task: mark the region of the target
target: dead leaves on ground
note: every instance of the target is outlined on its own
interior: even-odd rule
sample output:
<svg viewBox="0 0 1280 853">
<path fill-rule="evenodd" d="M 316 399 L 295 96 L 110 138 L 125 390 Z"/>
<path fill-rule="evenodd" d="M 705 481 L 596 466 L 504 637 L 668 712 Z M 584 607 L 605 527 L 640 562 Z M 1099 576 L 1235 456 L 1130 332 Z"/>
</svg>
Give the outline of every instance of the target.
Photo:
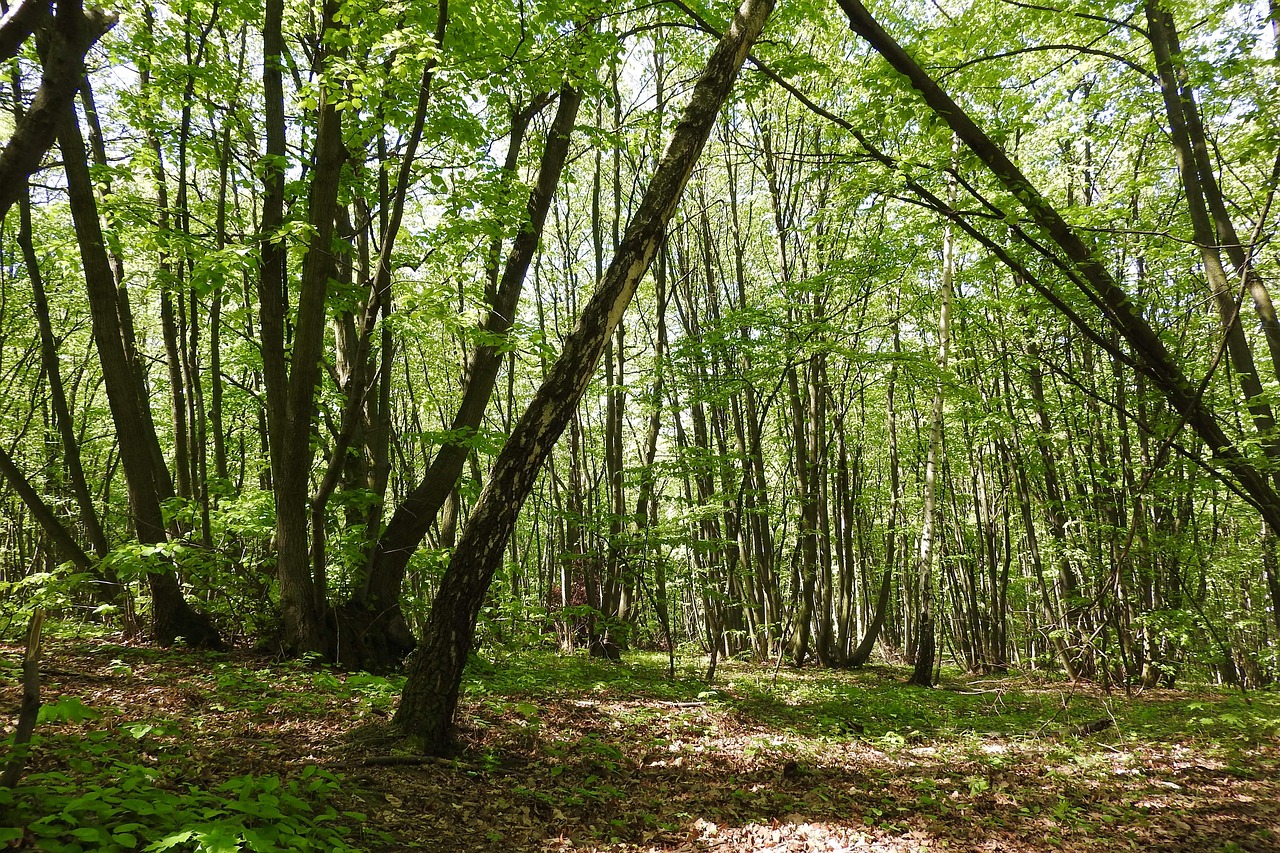
<svg viewBox="0 0 1280 853">
<path fill-rule="evenodd" d="M 682 701 L 646 693 L 642 679 L 626 691 L 615 689 L 477 696 L 464 702 L 463 751 L 456 759 L 422 760 L 395 752 L 386 734 L 387 708 L 339 689 L 318 689 L 314 671 L 239 654 L 215 657 L 81 641 L 50 650 L 46 699 L 72 694 L 104 716 L 83 725 L 152 726 L 136 738 L 143 760 L 182 750 L 187 778 L 205 783 L 244 773 L 284 773 L 317 763 L 346 774 L 345 809 L 366 813 L 368 825 L 396 839 L 394 849 L 440 851 L 807 851 L 1046 850 L 1275 851 L 1280 846 L 1280 744 L 1265 738 L 1236 753 L 1189 738 L 1183 743 L 1152 743 L 1110 728 L 1069 744 L 1048 737 L 971 735 L 961 738 L 918 736 L 898 742 L 862 735 L 853 727 L 821 738 L 758 713 L 723 686 L 713 701 Z M 3 707 L 15 707 L 15 686 L 0 689 Z M 330 688 L 346 677 L 326 674 Z"/>
</svg>

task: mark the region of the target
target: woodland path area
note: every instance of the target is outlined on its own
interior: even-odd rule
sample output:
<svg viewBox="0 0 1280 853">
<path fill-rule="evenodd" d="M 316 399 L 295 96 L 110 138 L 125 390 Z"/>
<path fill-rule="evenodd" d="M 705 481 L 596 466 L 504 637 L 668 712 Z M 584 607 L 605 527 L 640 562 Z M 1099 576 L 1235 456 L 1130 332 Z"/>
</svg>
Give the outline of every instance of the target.
<svg viewBox="0 0 1280 853">
<path fill-rule="evenodd" d="M 665 657 L 636 653 L 617 663 L 528 652 L 495 661 L 473 658 L 465 684 L 459 754 L 452 760 L 397 754 L 387 724 L 402 680 L 271 662 L 249 653 L 172 653 L 100 638 L 51 638 L 44 663 L 46 713 L 27 775 L 14 792 L 0 791 L 0 849 L 101 850 L 419 850 L 778 851 L 1053 850 L 1266 851 L 1280 849 L 1280 697 L 1189 688 L 1111 694 L 1029 674 L 976 678 L 945 672 L 939 689 L 906 687 L 907 667 L 878 666 L 842 672 L 722 662 L 715 684 L 708 686 L 695 658 L 679 659 L 676 679 L 667 679 Z M 0 707 L 15 708 L 19 693 L 5 677 Z M 21 656 L 21 648 L 0 646 L 6 670 Z"/>
</svg>

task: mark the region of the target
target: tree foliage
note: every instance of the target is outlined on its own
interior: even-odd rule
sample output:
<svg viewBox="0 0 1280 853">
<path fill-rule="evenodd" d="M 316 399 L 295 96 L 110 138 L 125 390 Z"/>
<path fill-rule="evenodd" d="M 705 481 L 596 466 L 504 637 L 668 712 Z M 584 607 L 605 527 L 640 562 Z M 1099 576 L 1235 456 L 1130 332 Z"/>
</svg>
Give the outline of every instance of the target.
<svg viewBox="0 0 1280 853">
<path fill-rule="evenodd" d="M 976 672 L 1041 667 L 1108 684 L 1147 685 L 1190 678 L 1265 685 L 1280 676 L 1280 483 L 1275 415 L 1280 329 L 1272 303 L 1274 199 L 1280 167 L 1274 9 L 1228 2 L 783 4 L 707 127 L 706 143 L 640 256 L 628 240 L 669 139 L 681 138 L 698 75 L 735 14 L 726 4 L 316 2 L 301 4 L 188 1 L 95 11 L 74 3 L 14 3 L 0 26 L 6 113 L 0 120 L 0 474 L 0 581 L 8 620 L 39 606 L 198 646 L 243 640 L 356 668 L 395 669 L 424 632 L 454 626 L 454 691 L 468 649 L 546 645 L 612 656 L 636 647 L 707 653 L 709 670 L 735 656 L 860 667 L 872 651 L 916 666 L 920 684 L 942 659 Z M 618 258 L 635 260 L 629 294 L 599 318 L 591 296 Z M 472 603 L 436 601 L 481 550 Z M 564 408 L 531 450 L 526 438 L 550 402 Z M 582 359 L 577 344 L 593 323 L 607 330 Z"/>
</svg>

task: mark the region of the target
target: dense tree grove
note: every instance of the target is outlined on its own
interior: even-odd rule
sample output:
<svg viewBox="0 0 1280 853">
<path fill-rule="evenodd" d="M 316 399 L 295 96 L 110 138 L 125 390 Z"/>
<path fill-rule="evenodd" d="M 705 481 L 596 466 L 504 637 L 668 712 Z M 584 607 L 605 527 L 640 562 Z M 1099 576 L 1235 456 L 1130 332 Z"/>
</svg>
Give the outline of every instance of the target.
<svg viewBox="0 0 1280 853">
<path fill-rule="evenodd" d="M 977 673 L 1036 667 L 1109 685 L 1151 685 L 1190 676 L 1255 687 L 1280 679 L 1280 439 L 1273 410 L 1280 387 L 1280 326 L 1272 301 L 1280 160 L 1280 11 L 1272 4 L 1212 0 L 857 2 L 642 3 L 319 0 L 192 0 L 140 5 L 8 0 L 0 28 L 0 141 L 0 585 L 6 617 L 34 602 L 172 642 L 217 648 L 242 639 L 358 669 L 410 668 L 398 724 L 433 749 L 445 747 L 466 655 L 483 645 L 556 645 L 610 657 L 629 647 L 697 650 L 716 661 L 741 655 L 828 667 L 862 666 L 875 652 L 914 666 L 913 683 L 930 685 L 944 661 Z"/>
</svg>

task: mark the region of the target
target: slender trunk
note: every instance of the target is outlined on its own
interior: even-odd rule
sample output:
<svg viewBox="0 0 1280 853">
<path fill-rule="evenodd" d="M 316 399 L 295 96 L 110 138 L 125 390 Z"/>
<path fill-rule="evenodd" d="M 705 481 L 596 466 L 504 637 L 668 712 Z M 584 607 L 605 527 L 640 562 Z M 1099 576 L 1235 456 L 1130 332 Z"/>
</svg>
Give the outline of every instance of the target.
<svg viewBox="0 0 1280 853">
<path fill-rule="evenodd" d="M 1228 277 L 1222 263 L 1219 245 L 1223 245 L 1245 287 L 1251 291 L 1270 351 L 1273 377 L 1280 376 L 1280 330 L 1268 290 L 1247 258 L 1226 208 L 1213 170 L 1198 107 L 1187 78 L 1173 15 L 1157 7 L 1155 0 L 1146 0 L 1145 6 L 1151 40 L 1194 236 L 1226 336 L 1227 350 L 1263 450 L 1271 461 L 1280 460 L 1280 439 L 1276 435 L 1276 425 L 1250 345 L 1240 320 L 1236 286 Z M 1273 612 L 1280 612 L 1280 580 L 1264 561 Z"/>
<path fill-rule="evenodd" d="M 642 554 L 654 555 L 654 610 L 663 631 L 669 657 L 669 669 L 674 670 L 674 641 L 672 635 L 665 560 L 656 546 L 649 542 L 650 532 L 658 523 L 658 504 L 657 477 L 654 467 L 661 429 L 665 388 L 665 365 L 668 336 L 666 326 L 667 294 L 666 251 L 664 247 L 659 252 L 654 269 L 656 310 L 653 356 L 653 382 L 649 391 L 650 409 L 647 420 L 638 494 L 635 507 L 633 536 Z"/>
<path fill-rule="evenodd" d="M 53 332 L 42 274 L 32 238 L 30 201 L 24 197 L 20 203 L 20 215 L 18 239 L 32 287 L 34 310 L 39 327 L 42 365 L 46 376 L 54 418 L 62 445 L 62 451 L 72 492 L 76 500 L 80 520 L 91 548 L 99 559 L 107 555 L 110 547 L 93 500 L 82 465 L 80 449 L 64 388 L 58 354 L 58 345 Z"/>
<path fill-rule="evenodd" d="M 889 516 L 886 524 L 884 569 L 873 615 L 869 625 L 860 643 L 850 656 L 847 665 L 854 668 L 864 666 L 869 659 L 878 636 L 885 624 L 892 590 L 892 579 L 897 550 L 897 526 L 901 508 L 901 479 L 899 467 L 897 432 L 897 412 L 895 404 L 897 361 L 891 363 L 886 393 L 886 427 L 888 446 L 888 459 L 890 482 L 890 501 Z M 894 340 L 894 352 L 899 350 L 898 331 L 895 325 Z"/>
<path fill-rule="evenodd" d="M 285 434 L 273 442 L 273 487 L 276 505 L 275 539 L 281 610 L 287 645 L 297 653 L 314 652 L 333 658 L 332 631 L 326 620 L 324 578 L 314 576 L 310 559 L 308 513 L 313 455 L 311 437 L 327 317 L 327 288 L 336 271 L 333 243 L 340 176 L 345 158 L 340 115 L 326 86 L 321 85 L 308 207 L 310 238 L 303 259 L 287 376 L 274 375 L 282 384 L 274 388 L 268 383 L 268 395 L 276 398 L 277 414 Z M 336 29 L 337 2 L 327 0 L 324 6 L 324 33 Z M 317 59 L 323 77 L 328 54 Z M 276 307 L 282 316 L 288 312 L 287 303 Z"/>
<path fill-rule="evenodd" d="M 1020 202 L 1033 222 L 1062 253 L 1067 263 L 1060 267 L 1076 287 L 1097 306 L 1111 326 L 1122 335 L 1133 350 L 1142 371 L 1148 375 L 1172 406 L 1204 441 L 1219 464 L 1212 469 L 1215 476 L 1225 479 L 1230 475 L 1257 506 L 1269 525 L 1280 529 L 1280 497 L 1262 472 L 1232 442 L 1207 404 L 1128 293 L 1121 287 L 1092 247 L 1088 246 L 994 141 L 973 120 L 874 19 L 859 0 L 838 0 L 854 29 L 897 70 L 905 76 L 939 117 L 946 122 L 1010 193 Z M 1081 323 L 1078 314 L 1071 321 Z"/>
<path fill-rule="evenodd" d="M 53 510 L 43 499 L 35 487 L 22 472 L 16 462 L 4 448 L 0 446 L 0 475 L 27 508 L 33 520 L 39 525 L 62 558 L 70 562 L 80 571 L 92 574 L 102 581 L 94 558 L 87 554 Z M 119 586 L 116 582 L 109 585 L 116 591 L 110 592 L 106 583 L 94 583 L 95 598 L 106 603 L 115 603 L 119 593 Z"/>
<path fill-rule="evenodd" d="M 17 723 L 9 741 L 9 755 L 0 774 L 0 788 L 14 788 L 20 779 L 30 752 L 32 735 L 39 718 L 40 704 L 40 661 L 42 641 L 42 630 L 45 614 L 42 608 L 36 607 L 29 622 L 26 648 L 23 660 L 23 696 L 19 709 Z"/>
<path fill-rule="evenodd" d="M 121 305 L 105 246 L 83 138 L 73 107 L 67 108 L 58 132 L 73 217 L 91 311 L 93 335 L 101 363 L 110 409 L 117 434 L 137 539 L 144 544 L 162 544 L 167 538 L 160 501 L 171 494 L 155 463 L 160 451 L 152 431 L 147 430 L 132 364 L 136 361 L 127 348 L 124 326 L 129 318 L 127 307 Z M 221 647 L 221 639 L 207 617 L 189 608 L 171 566 L 160 564 L 146 574 L 151 591 L 155 636 L 160 643 L 168 644 L 183 636 L 193 646 Z"/>
<path fill-rule="evenodd" d="M 283 232 L 287 158 L 283 82 L 284 55 L 283 22 L 284 0 L 265 0 L 263 31 L 264 155 L 261 161 L 263 186 L 262 197 L 260 263 L 257 290 L 259 337 L 262 366 L 262 383 L 266 388 L 262 435 L 270 464 L 270 481 L 273 485 L 280 475 L 279 467 L 284 455 L 284 445 L 289 440 L 285 410 L 287 369 L 285 349 L 285 329 L 288 298 L 286 274 L 287 248 Z"/>
<path fill-rule="evenodd" d="M 93 44 L 114 25 L 116 19 L 99 10 L 84 11 L 81 2 L 59 2 L 56 14 L 50 15 L 48 3 L 24 2 L 12 17 L 5 17 L 4 43 L 0 45 L 0 55 L 7 59 L 16 54 L 27 35 L 39 28 L 38 47 L 42 62 L 42 79 L 31 105 L 20 118 L 0 155 L 0 221 L 27 192 L 27 180 L 39 167 L 45 155 L 61 132 L 61 123 L 84 79 L 84 56 Z"/>
<path fill-rule="evenodd" d="M 209 334 L 211 401 L 209 415 L 214 457 L 214 474 L 222 488 L 228 478 L 227 450 L 223 422 L 223 382 L 221 357 L 222 311 L 224 299 L 223 284 L 220 276 L 215 284 L 211 298 L 209 321 Z M 230 129 L 228 124 L 223 130 L 218 148 L 219 160 L 219 171 L 215 236 L 218 250 L 224 249 L 227 242 L 227 198 L 231 155 L 230 148 Z"/>
<path fill-rule="evenodd" d="M 943 391 L 950 345 L 950 322 L 955 254 L 953 228 L 949 222 L 944 231 L 936 367 L 938 373 L 934 392 L 930 422 L 930 436 L 925 470 L 923 520 L 917 569 L 920 606 L 917 626 L 918 636 L 914 669 L 909 683 L 929 688 L 934 682 L 934 669 L 936 661 L 936 634 L 934 606 L 934 567 L 937 549 L 937 530 L 939 511 L 937 503 L 938 478 L 943 452 L 944 402 Z"/>
<path fill-rule="evenodd" d="M 1175 144 L 1194 172 L 1215 233 L 1213 241 L 1201 243 L 1202 250 L 1208 246 L 1224 249 L 1233 267 L 1235 281 L 1242 283 L 1252 296 L 1268 348 L 1273 375 L 1280 378 L 1280 325 L 1268 286 L 1253 264 L 1252 253 L 1255 247 L 1246 245 L 1239 236 L 1217 179 L 1201 114 L 1182 52 L 1175 20 L 1171 11 L 1159 8 L 1155 0 L 1147 0 L 1145 7 L 1148 23 L 1148 34 L 1152 43 Z M 1273 18 L 1273 36 L 1277 34 L 1277 21 Z M 1280 52 L 1280 42 L 1273 39 L 1276 49 Z M 1280 154 L 1275 165 L 1280 169 Z"/>
</svg>

